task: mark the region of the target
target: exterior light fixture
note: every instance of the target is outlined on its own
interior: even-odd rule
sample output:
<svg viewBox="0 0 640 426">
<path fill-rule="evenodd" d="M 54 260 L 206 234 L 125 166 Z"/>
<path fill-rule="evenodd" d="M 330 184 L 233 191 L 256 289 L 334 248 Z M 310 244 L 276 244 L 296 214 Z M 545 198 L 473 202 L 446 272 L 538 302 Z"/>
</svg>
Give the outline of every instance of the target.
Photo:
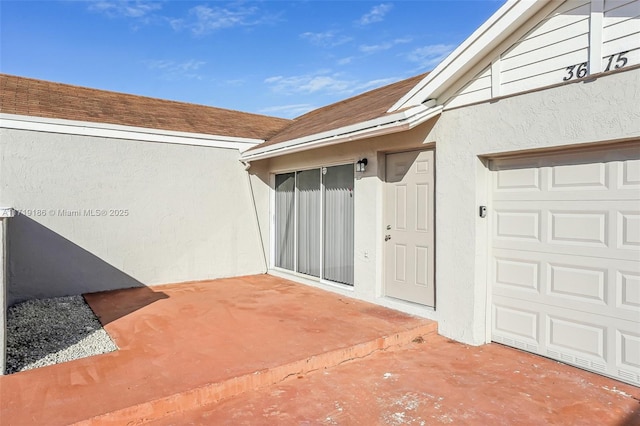
<svg viewBox="0 0 640 426">
<path fill-rule="evenodd" d="M 363 158 L 356 163 L 356 172 L 364 172 L 368 163 L 368 160 L 365 158 Z"/>
</svg>

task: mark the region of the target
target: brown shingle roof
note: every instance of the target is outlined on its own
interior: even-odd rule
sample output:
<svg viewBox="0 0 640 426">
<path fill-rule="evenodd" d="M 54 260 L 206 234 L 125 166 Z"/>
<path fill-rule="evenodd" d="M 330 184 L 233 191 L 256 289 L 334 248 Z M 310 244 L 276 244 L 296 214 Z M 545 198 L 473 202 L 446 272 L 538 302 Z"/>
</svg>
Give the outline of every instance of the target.
<svg viewBox="0 0 640 426">
<path fill-rule="evenodd" d="M 0 74 L 0 112 L 3 113 L 94 122 L 214 135 L 263 139 L 267 139 L 291 123 L 291 120 L 205 106 L 106 91 L 2 74 Z"/>
<path fill-rule="evenodd" d="M 353 97 L 312 111 L 294 119 L 292 123 L 267 141 L 251 148 L 253 150 L 290 140 L 323 132 L 374 119 L 386 115 L 389 108 L 428 74 L 424 73 L 380 88 L 375 89 Z"/>
</svg>

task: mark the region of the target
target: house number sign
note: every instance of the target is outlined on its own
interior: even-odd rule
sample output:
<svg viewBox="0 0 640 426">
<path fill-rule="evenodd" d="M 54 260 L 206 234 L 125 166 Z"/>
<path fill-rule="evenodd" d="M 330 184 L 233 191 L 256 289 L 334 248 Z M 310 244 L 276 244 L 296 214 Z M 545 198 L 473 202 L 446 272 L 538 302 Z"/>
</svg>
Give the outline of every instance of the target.
<svg viewBox="0 0 640 426">
<path fill-rule="evenodd" d="M 628 58 L 625 56 L 629 51 L 625 51 L 623 52 L 617 53 L 609 56 L 606 68 L 605 67 L 604 72 L 607 72 L 613 69 L 618 69 L 626 66 L 628 62 Z M 567 75 L 563 79 L 563 81 L 568 81 L 575 78 L 582 78 L 588 75 L 587 61 L 582 63 L 573 65 L 566 68 Z"/>
</svg>

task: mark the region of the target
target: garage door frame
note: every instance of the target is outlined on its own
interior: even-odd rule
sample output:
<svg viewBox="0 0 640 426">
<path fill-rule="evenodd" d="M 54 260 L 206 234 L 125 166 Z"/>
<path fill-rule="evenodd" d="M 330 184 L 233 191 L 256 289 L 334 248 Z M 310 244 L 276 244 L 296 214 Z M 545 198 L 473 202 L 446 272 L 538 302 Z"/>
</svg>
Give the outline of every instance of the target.
<svg viewBox="0 0 640 426">
<path fill-rule="evenodd" d="M 596 155 L 606 149 L 607 153 L 615 155 L 617 151 L 632 149 L 640 149 L 640 141 L 632 141 L 623 143 L 609 144 L 596 144 L 585 147 L 568 147 L 531 151 L 488 157 L 483 160 L 486 179 L 486 182 L 478 181 L 479 195 L 479 202 L 483 198 L 488 200 L 488 214 L 485 220 L 484 227 L 486 231 L 486 270 L 487 288 L 486 309 L 486 337 L 488 342 L 493 340 L 494 290 L 494 242 L 493 237 L 495 229 L 494 221 L 493 190 L 497 177 L 495 166 L 496 161 L 516 161 L 530 162 L 536 159 L 546 162 L 550 154 L 566 155 L 579 154 Z M 561 357 L 554 359 L 567 362 L 576 366 L 585 368 L 591 371 L 598 372 L 588 366 L 583 366 Z M 627 379 L 614 376 L 614 378 L 638 385 L 637 378 Z M 525 350 L 536 351 L 520 345 L 513 345 L 514 347 Z M 600 374 L 612 376 L 601 370 Z M 486 191 L 486 196 L 482 197 L 482 190 Z M 615 358 L 619 358 L 620 354 L 614 353 Z M 546 333 L 542 329 L 539 333 Z M 484 238 L 480 234 L 478 238 Z M 549 356 L 539 352 L 543 356 Z"/>
</svg>

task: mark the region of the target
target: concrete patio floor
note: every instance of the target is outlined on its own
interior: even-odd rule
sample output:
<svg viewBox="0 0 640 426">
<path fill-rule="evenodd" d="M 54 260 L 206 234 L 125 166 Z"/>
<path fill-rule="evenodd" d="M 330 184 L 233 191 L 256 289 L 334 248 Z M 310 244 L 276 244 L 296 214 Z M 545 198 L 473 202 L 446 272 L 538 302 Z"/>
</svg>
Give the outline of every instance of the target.
<svg viewBox="0 0 640 426">
<path fill-rule="evenodd" d="M 124 290 L 86 295 L 88 301 L 120 349 L 116 352 L 0 377 L 0 425 L 134 424 L 179 425 L 187 424 L 363 424 L 565 424 L 640 425 L 640 389 L 546 359 L 494 344 L 474 348 L 436 336 L 436 323 L 266 275 Z"/>
</svg>

